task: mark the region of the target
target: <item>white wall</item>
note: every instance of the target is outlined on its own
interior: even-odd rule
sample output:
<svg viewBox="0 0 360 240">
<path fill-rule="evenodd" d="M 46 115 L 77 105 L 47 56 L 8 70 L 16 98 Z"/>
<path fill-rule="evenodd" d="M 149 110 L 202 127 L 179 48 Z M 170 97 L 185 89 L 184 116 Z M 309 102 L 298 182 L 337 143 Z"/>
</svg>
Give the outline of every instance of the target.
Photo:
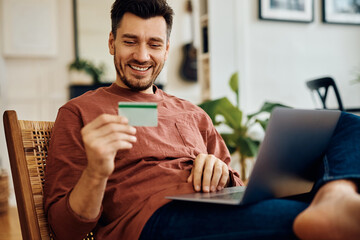
<svg viewBox="0 0 360 240">
<path fill-rule="evenodd" d="M 108 49 L 108 39 L 111 28 L 110 10 L 114 0 L 98 1 L 100 0 L 78 0 L 77 2 L 78 16 L 77 14 L 78 22 L 78 36 L 79 54 L 81 58 L 93 61 L 97 65 L 104 63 L 106 65 L 104 80 L 112 83 L 116 78 L 116 72 L 114 67 L 113 58 Z"/>
<path fill-rule="evenodd" d="M 166 64 L 166 72 L 165 76 L 160 76 L 166 78 L 166 84 L 165 91 L 176 96 L 193 102 L 194 103 L 200 103 L 201 99 L 200 90 L 200 85 L 197 83 L 190 83 L 183 80 L 180 75 L 180 67 L 183 59 L 182 46 L 191 41 L 191 19 L 190 15 L 186 10 L 186 4 L 187 0 L 169 0 L 169 5 L 173 8 L 175 13 L 170 41 L 170 51 L 168 60 Z M 197 21 L 197 16 L 195 16 L 194 22 Z M 196 42 L 198 36 L 194 36 Z M 196 4 L 194 1 L 194 5 Z"/>
<path fill-rule="evenodd" d="M 66 102 L 68 98 L 68 86 L 69 80 L 67 67 L 74 57 L 73 29 L 72 0 L 57 0 L 57 19 L 58 53 L 56 57 L 48 58 L 42 58 L 3 57 L 1 52 L 0 60 L 1 94 L 1 115 L 4 109 L 12 109 L 17 111 L 19 119 L 30 120 L 47 120 L 54 121 L 57 113 L 58 108 Z M 0 148 L 2 163 L 0 167 L 4 167 L 10 174 L 9 164 L 5 142 L 5 137 L 3 131 L 2 121 L 1 123 L 0 138 Z M 15 204 L 13 193 L 11 189 L 11 204 Z M 0 27 L 0 39 L 2 39 L 4 33 Z M 2 12 L 0 8 L 0 20 Z"/>
<path fill-rule="evenodd" d="M 6 93 L 5 88 L 6 90 L 5 82 L 6 70 L 5 72 L 4 60 L 1 53 L 1 49 L 0 51 L 0 113 L 2 114 L 3 112 L 6 108 Z M 6 146 L 4 132 L 3 123 L 3 119 L 1 115 L 0 117 L 0 168 L 7 169 L 8 172 L 9 168 L 9 164 L 7 156 Z M 2 26 L 0 23 L 0 33 L 2 30 Z M 0 47 L 2 43 L 2 38 L 0 38 Z M 0 13 L 2 9 L 0 4 Z"/>
<path fill-rule="evenodd" d="M 239 28 L 235 20 L 237 13 L 236 4 L 239 2 L 235 0 L 224 0 L 220 1 L 216 0 L 208 0 L 208 14 L 209 20 L 208 27 L 210 62 L 210 94 L 211 98 L 220 98 L 226 96 L 235 103 L 236 99 L 235 95 L 232 91 L 228 83 L 232 74 L 238 71 L 239 62 L 239 58 L 238 54 L 239 50 L 238 48 L 240 44 L 237 32 Z"/>
<path fill-rule="evenodd" d="M 351 84 L 351 80 L 355 78 L 354 71 L 360 69 L 360 26 L 325 24 L 321 22 L 321 1 L 315 1 L 314 22 L 305 24 L 301 23 L 266 21 L 258 20 L 258 1 L 248 0 L 239 1 L 235 0 L 226 4 L 232 3 L 234 12 L 228 14 L 235 16 L 234 20 L 225 16 L 221 17 L 222 2 L 213 1 L 210 5 L 210 11 L 215 17 L 211 21 L 210 35 L 216 38 L 216 43 L 211 44 L 211 51 L 213 55 L 220 55 L 219 59 L 224 59 L 223 55 L 232 50 L 237 53 L 237 57 L 229 58 L 227 63 L 221 62 L 216 62 L 217 56 L 213 56 L 211 73 L 213 85 L 212 96 L 217 97 L 226 96 L 233 98 L 228 86 L 228 79 L 231 74 L 223 74 L 236 65 L 240 75 L 241 105 L 244 110 L 249 113 L 256 111 L 266 101 L 277 101 L 294 107 L 305 108 L 321 107 L 314 103 L 312 96 L 306 87 L 305 81 L 328 75 L 333 77 L 337 83 L 345 107 L 360 107 L 360 84 Z M 200 103 L 200 90 L 198 84 L 189 84 L 182 80 L 178 74 L 182 57 L 181 46 L 190 40 L 189 17 L 185 10 L 185 0 L 169 0 L 170 5 L 175 9 L 175 16 L 173 30 L 171 38 L 171 47 L 166 74 L 167 84 L 166 91 L 170 93 L 196 103 Z M 196 8 L 198 1 L 193 1 Z M 235 35 L 234 39 L 226 38 Z"/>
<path fill-rule="evenodd" d="M 2 115 L 4 111 L 7 107 L 6 74 L 5 63 L 2 52 L 3 52 L 1 47 L 0 50 L 0 114 L 1 112 L 0 121 L 0 168 L 5 169 L 10 175 L 10 168 L 8 158 L 5 138 L 3 124 L 3 120 Z M 10 202 L 13 206 L 15 203 L 15 198 L 13 194 L 12 195 L 11 193 Z M 0 1 L 0 20 L 2 16 L 2 5 Z M 3 26 L 0 21 L 0 33 L 2 34 L 3 32 Z M 3 40 L 2 36 L 1 34 L 0 36 L 0 46 L 2 46 Z M 10 188 L 12 188 L 12 184 L 10 182 Z"/>
<path fill-rule="evenodd" d="M 321 1 L 315 1 L 315 19 L 313 23 L 306 24 L 285 22 L 263 21 L 258 20 L 258 1 L 239 1 L 237 8 L 239 12 L 239 16 L 237 20 L 239 41 L 242 45 L 239 50 L 242 93 L 242 105 L 249 113 L 258 109 L 264 101 L 278 101 L 294 107 L 305 108 L 313 108 L 314 104 L 308 89 L 304 86 L 306 81 L 319 77 L 328 75 L 333 77 L 337 83 L 345 106 L 353 106 L 360 107 L 360 84 L 351 85 L 351 80 L 355 79 L 354 69 L 360 70 L 360 26 L 325 24 L 321 22 Z"/>
<path fill-rule="evenodd" d="M 55 57 L 46 57 L 42 58 L 32 57 L 6 57 L 5 60 L 7 92 L 8 98 L 8 108 L 18 110 L 18 117 L 21 119 L 38 120 L 54 120 L 56 116 L 57 110 L 68 98 L 68 84 L 69 80 L 67 67 L 74 57 L 72 4 L 72 0 L 57 0 L 57 35 L 58 39 L 57 54 Z"/>
</svg>

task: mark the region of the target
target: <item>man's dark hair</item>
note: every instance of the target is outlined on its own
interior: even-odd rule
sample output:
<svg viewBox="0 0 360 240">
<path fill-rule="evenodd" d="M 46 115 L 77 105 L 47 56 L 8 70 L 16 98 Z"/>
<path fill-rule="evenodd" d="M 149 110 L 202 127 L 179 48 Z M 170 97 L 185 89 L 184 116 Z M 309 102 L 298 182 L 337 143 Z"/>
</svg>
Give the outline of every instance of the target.
<svg viewBox="0 0 360 240">
<path fill-rule="evenodd" d="M 160 16 L 164 17 L 167 25 L 167 39 L 169 39 L 172 27 L 173 17 L 174 13 L 172 8 L 168 4 L 166 0 L 117 0 L 113 3 L 111 11 L 112 29 L 112 33 L 116 39 L 116 32 L 122 19 L 123 15 L 127 12 L 131 13 L 139 17 L 144 19 L 148 19 L 153 17 Z"/>
</svg>

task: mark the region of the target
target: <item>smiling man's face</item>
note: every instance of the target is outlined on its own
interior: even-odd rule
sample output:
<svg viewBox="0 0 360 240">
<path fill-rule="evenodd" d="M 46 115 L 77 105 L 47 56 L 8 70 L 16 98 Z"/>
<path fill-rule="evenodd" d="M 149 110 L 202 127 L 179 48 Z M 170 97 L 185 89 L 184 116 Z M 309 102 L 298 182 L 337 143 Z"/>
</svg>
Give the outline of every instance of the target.
<svg viewBox="0 0 360 240">
<path fill-rule="evenodd" d="M 162 16 L 153 17 L 148 19 L 143 19 L 131 13 L 125 13 L 117 30 L 116 39 L 114 37 L 112 33 L 110 33 L 109 42 L 109 50 L 112 55 L 114 55 L 114 62 L 117 74 L 116 82 L 119 86 L 147 93 L 153 93 L 152 85 L 161 71 L 167 58 L 169 50 L 169 42 L 167 38 L 167 26 L 165 20 Z"/>
</svg>

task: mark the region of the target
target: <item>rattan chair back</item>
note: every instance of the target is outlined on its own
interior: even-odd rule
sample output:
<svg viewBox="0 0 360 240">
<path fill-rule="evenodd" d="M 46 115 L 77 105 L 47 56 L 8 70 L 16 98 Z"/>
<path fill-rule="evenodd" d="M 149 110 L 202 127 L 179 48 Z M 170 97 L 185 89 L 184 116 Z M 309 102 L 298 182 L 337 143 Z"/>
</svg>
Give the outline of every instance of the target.
<svg viewBox="0 0 360 240">
<path fill-rule="evenodd" d="M 22 235 L 23 239 L 32 239 L 52 240 L 53 236 L 49 230 L 49 226 L 45 214 L 43 204 L 43 188 L 45 180 L 45 170 L 51 133 L 54 123 L 49 121 L 31 121 L 19 120 L 15 111 L 10 110 L 4 112 L 3 120 L 11 169 L 15 192 L 20 223 Z M 95 240 L 94 233 L 90 232 L 82 240 Z"/>
<path fill-rule="evenodd" d="M 43 206 L 43 196 L 44 174 L 46 164 L 47 154 L 52 128 L 55 122 L 35 121 L 28 121 L 18 120 L 17 115 L 15 111 L 5 111 L 4 116 L 4 125 L 7 144 L 16 198 L 22 234 L 23 239 L 52 239 L 49 229 Z"/>
</svg>

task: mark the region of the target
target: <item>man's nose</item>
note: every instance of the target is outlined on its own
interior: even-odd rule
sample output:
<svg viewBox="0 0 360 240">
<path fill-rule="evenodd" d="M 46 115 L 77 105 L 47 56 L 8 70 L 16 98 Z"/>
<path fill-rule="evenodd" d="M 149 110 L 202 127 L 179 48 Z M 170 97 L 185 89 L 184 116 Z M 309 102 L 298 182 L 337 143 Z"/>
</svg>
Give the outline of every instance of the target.
<svg viewBox="0 0 360 240">
<path fill-rule="evenodd" d="M 139 45 L 138 45 L 137 49 L 134 54 L 134 58 L 138 61 L 141 62 L 145 62 L 149 60 L 150 58 L 149 52 L 147 47 L 146 44 L 141 44 Z"/>
</svg>

